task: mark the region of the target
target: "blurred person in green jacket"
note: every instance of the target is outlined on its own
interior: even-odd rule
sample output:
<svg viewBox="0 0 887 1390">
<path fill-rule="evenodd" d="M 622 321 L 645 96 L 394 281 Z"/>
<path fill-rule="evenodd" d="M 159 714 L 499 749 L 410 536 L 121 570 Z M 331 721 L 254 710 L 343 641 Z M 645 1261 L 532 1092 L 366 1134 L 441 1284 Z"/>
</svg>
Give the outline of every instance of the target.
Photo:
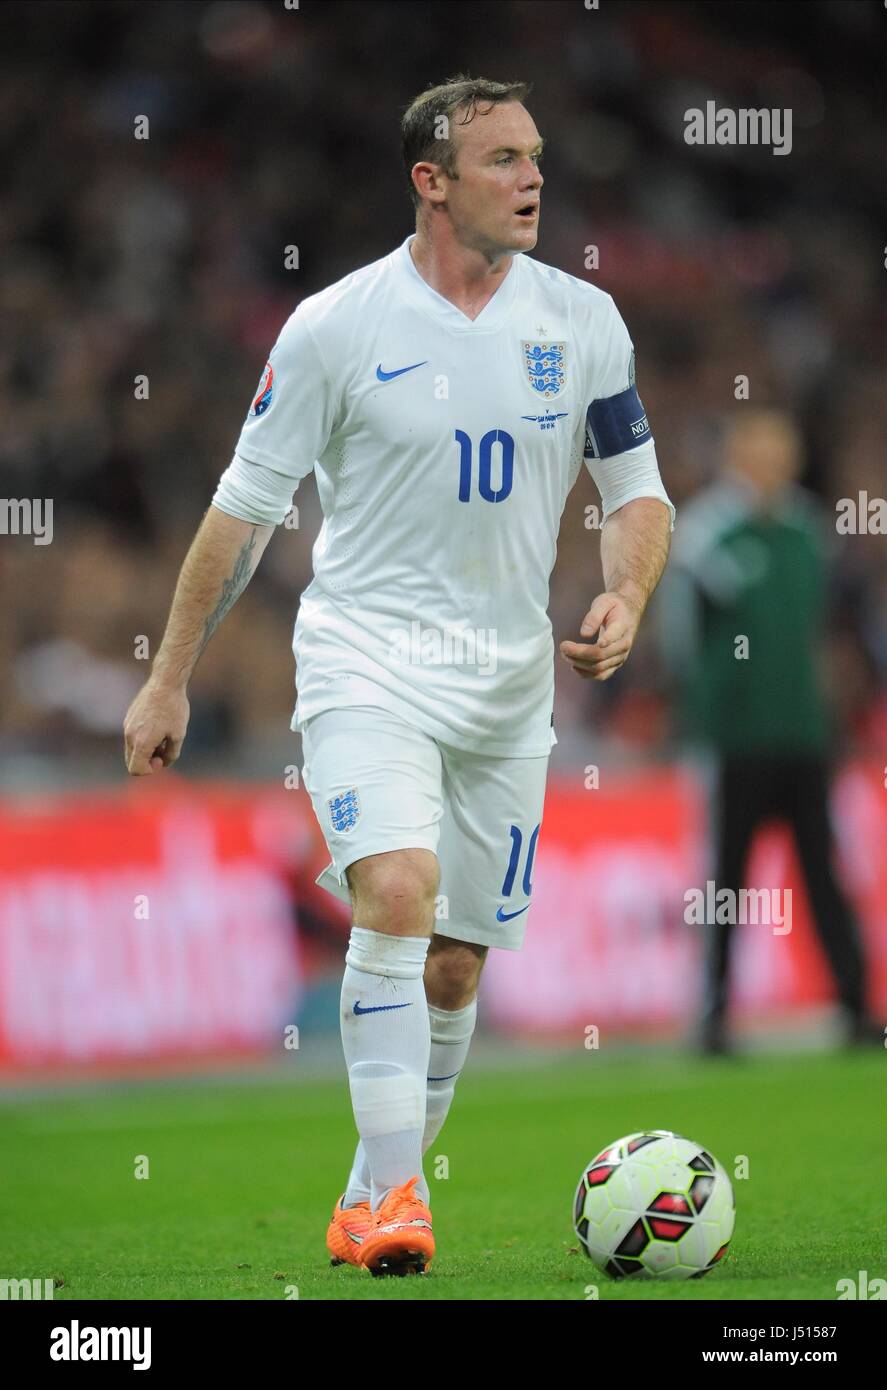
<svg viewBox="0 0 887 1390">
<path fill-rule="evenodd" d="M 792 417 L 779 409 L 741 406 L 727 429 L 722 475 L 682 508 L 673 543 L 669 589 L 663 596 L 664 635 L 679 682 L 680 731 L 714 758 L 713 841 L 716 891 L 732 889 L 739 904 L 753 835 L 762 822 L 777 817 L 788 822 L 794 835 L 816 930 L 834 979 L 848 1042 L 883 1041 L 885 1036 L 866 1010 L 866 964 L 858 924 L 834 871 L 835 846 L 829 815 L 829 764 L 834 735 L 819 669 L 827 600 L 827 531 L 815 496 L 796 484 L 802 461 L 802 441 Z M 699 1045 L 707 1053 L 732 1052 L 727 1023 L 731 945 L 735 921 L 706 923 L 707 948 Z"/>
</svg>

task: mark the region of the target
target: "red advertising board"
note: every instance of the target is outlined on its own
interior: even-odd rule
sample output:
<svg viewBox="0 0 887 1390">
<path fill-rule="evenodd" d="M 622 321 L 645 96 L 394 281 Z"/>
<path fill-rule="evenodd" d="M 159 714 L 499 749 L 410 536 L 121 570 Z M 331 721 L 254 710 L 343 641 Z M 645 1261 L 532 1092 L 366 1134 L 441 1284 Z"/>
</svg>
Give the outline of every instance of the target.
<svg viewBox="0 0 887 1390">
<path fill-rule="evenodd" d="M 0 814 L 0 1065 L 31 1067 L 233 1052 L 266 1047 L 279 1040 L 298 1003 L 301 974 L 292 902 L 281 866 L 261 844 L 261 798 L 178 787 L 172 794 L 107 796 L 5 806 Z"/>
<path fill-rule="evenodd" d="M 164 785 L 132 784 L 118 792 L 0 804 L 0 1070 L 7 1075 L 56 1068 L 182 1061 L 277 1049 L 316 968 L 318 934 L 331 945 L 326 971 L 343 955 L 349 910 L 313 883 L 328 859 L 306 795 L 302 790 L 196 785 L 170 776 Z M 684 916 L 686 893 L 707 883 L 706 818 L 701 789 L 685 772 L 667 769 L 624 778 L 612 789 L 587 791 L 550 781 L 536 862 L 527 939 L 522 952 L 492 952 L 481 983 L 481 1018 L 505 1033 L 574 1039 L 590 1025 L 631 1036 L 686 1028 L 697 1007 L 705 927 L 687 925 Z M 831 999 L 832 985 L 812 927 L 790 837 L 777 825 L 761 832 L 753 850 L 749 881 L 761 886 L 793 888 L 792 931 L 779 935 L 763 924 L 737 927 L 733 997 L 737 1013 L 756 1015 L 796 1011 Z M 872 1005 L 887 1013 L 887 812 L 880 768 L 845 769 L 833 796 L 841 874 L 860 915 L 870 968 Z"/>
<path fill-rule="evenodd" d="M 698 1014 L 706 927 L 685 921 L 688 894 L 704 892 L 711 875 L 705 798 L 697 781 L 677 769 L 630 776 L 608 791 L 559 788 L 547 798 L 533 881 L 533 904 L 526 943 L 521 953 L 497 952 L 482 976 L 483 1005 L 490 1023 L 525 1034 L 576 1040 L 590 1026 L 634 1037 L 688 1027 Z M 738 1016 L 773 1019 L 832 1001 L 835 992 L 812 922 L 792 838 L 787 828 L 774 822 L 760 829 L 751 851 L 746 883 L 759 888 L 791 891 L 790 931 L 751 921 L 735 926 L 731 976 L 731 1007 Z M 836 868 L 858 914 L 868 964 L 871 1007 L 887 1017 L 887 801 L 880 767 L 861 766 L 846 769 L 835 785 L 832 809 L 838 850 Z"/>
</svg>

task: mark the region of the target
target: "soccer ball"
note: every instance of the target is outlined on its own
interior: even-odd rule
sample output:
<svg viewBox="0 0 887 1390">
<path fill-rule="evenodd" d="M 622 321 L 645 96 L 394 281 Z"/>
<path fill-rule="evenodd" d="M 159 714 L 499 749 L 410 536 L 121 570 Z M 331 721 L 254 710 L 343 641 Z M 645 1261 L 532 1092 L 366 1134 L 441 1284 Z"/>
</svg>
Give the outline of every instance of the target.
<svg viewBox="0 0 887 1390">
<path fill-rule="evenodd" d="M 653 1130 L 631 1134 L 610 1144 L 587 1167 L 580 1179 L 573 1207 L 574 1227 L 583 1249 L 600 1270 L 615 1278 L 652 1276 L 668 1280 L 699 1278 L 716 1266 L 726 1254 L 735 1221 L 735 1200 L 729 1177 L 718 1161 L 700 1145 L 668 1130 Z"/>
</svg>

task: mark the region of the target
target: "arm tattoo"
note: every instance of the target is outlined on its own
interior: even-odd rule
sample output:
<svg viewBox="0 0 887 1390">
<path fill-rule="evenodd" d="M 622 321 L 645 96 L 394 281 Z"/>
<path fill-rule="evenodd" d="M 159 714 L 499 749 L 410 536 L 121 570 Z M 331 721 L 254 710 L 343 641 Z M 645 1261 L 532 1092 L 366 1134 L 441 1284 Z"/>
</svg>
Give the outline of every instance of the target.
<svg viewBox="0 0 887 1390">
<path fill-rule="evenodd" d="M 251 576 L 252 570 L 252 557 L 255 546 L 255 527 L 242 547 L 235 561 L 232 577 L 223 581 L 221 596 L 212 614 L 206 619 L 201 643 L 197 655 L 200 656 L 221 622 L 245 588 Z"/>
</svg>

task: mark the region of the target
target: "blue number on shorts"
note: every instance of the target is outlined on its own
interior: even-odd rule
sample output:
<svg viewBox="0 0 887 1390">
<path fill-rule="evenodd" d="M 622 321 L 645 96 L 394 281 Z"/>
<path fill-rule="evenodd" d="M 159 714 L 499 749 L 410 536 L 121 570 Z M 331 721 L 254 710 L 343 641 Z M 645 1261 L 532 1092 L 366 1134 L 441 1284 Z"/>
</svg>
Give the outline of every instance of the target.
<svg viewBox="0 0 887 1390">
<path fill-rule="evenodd" d="M 513 482 L 514 438 L 505 430 L 489 430 L 481 439 L 479 448 L 478 491 L 483 499 L 493 503 L 504 501 L 510 494 Z M 460 448 L 459 502 L 470 502 L 472 463 L 472 443 L 470 437 L 463 431 L 457 429 L 454 437 Z M 496 491 L 492 487 L 492 448 L 497 441 L 501 447 L 501 485 Z"/>
<path fill-rule="evenodd" d="M 500 896 L 507 898 L 511 895 L 520 857 L 523 839 L 521 830 L 516 825 L 511 825 L 510 829 L 512 844 L 509 862 Z M 539 832 L 541 827 L 541 821 L 534 829 L 530 837 L 522 884 L 524 895 L 530 898 L 532 891 L 531 878 Z"/>
</svg>

